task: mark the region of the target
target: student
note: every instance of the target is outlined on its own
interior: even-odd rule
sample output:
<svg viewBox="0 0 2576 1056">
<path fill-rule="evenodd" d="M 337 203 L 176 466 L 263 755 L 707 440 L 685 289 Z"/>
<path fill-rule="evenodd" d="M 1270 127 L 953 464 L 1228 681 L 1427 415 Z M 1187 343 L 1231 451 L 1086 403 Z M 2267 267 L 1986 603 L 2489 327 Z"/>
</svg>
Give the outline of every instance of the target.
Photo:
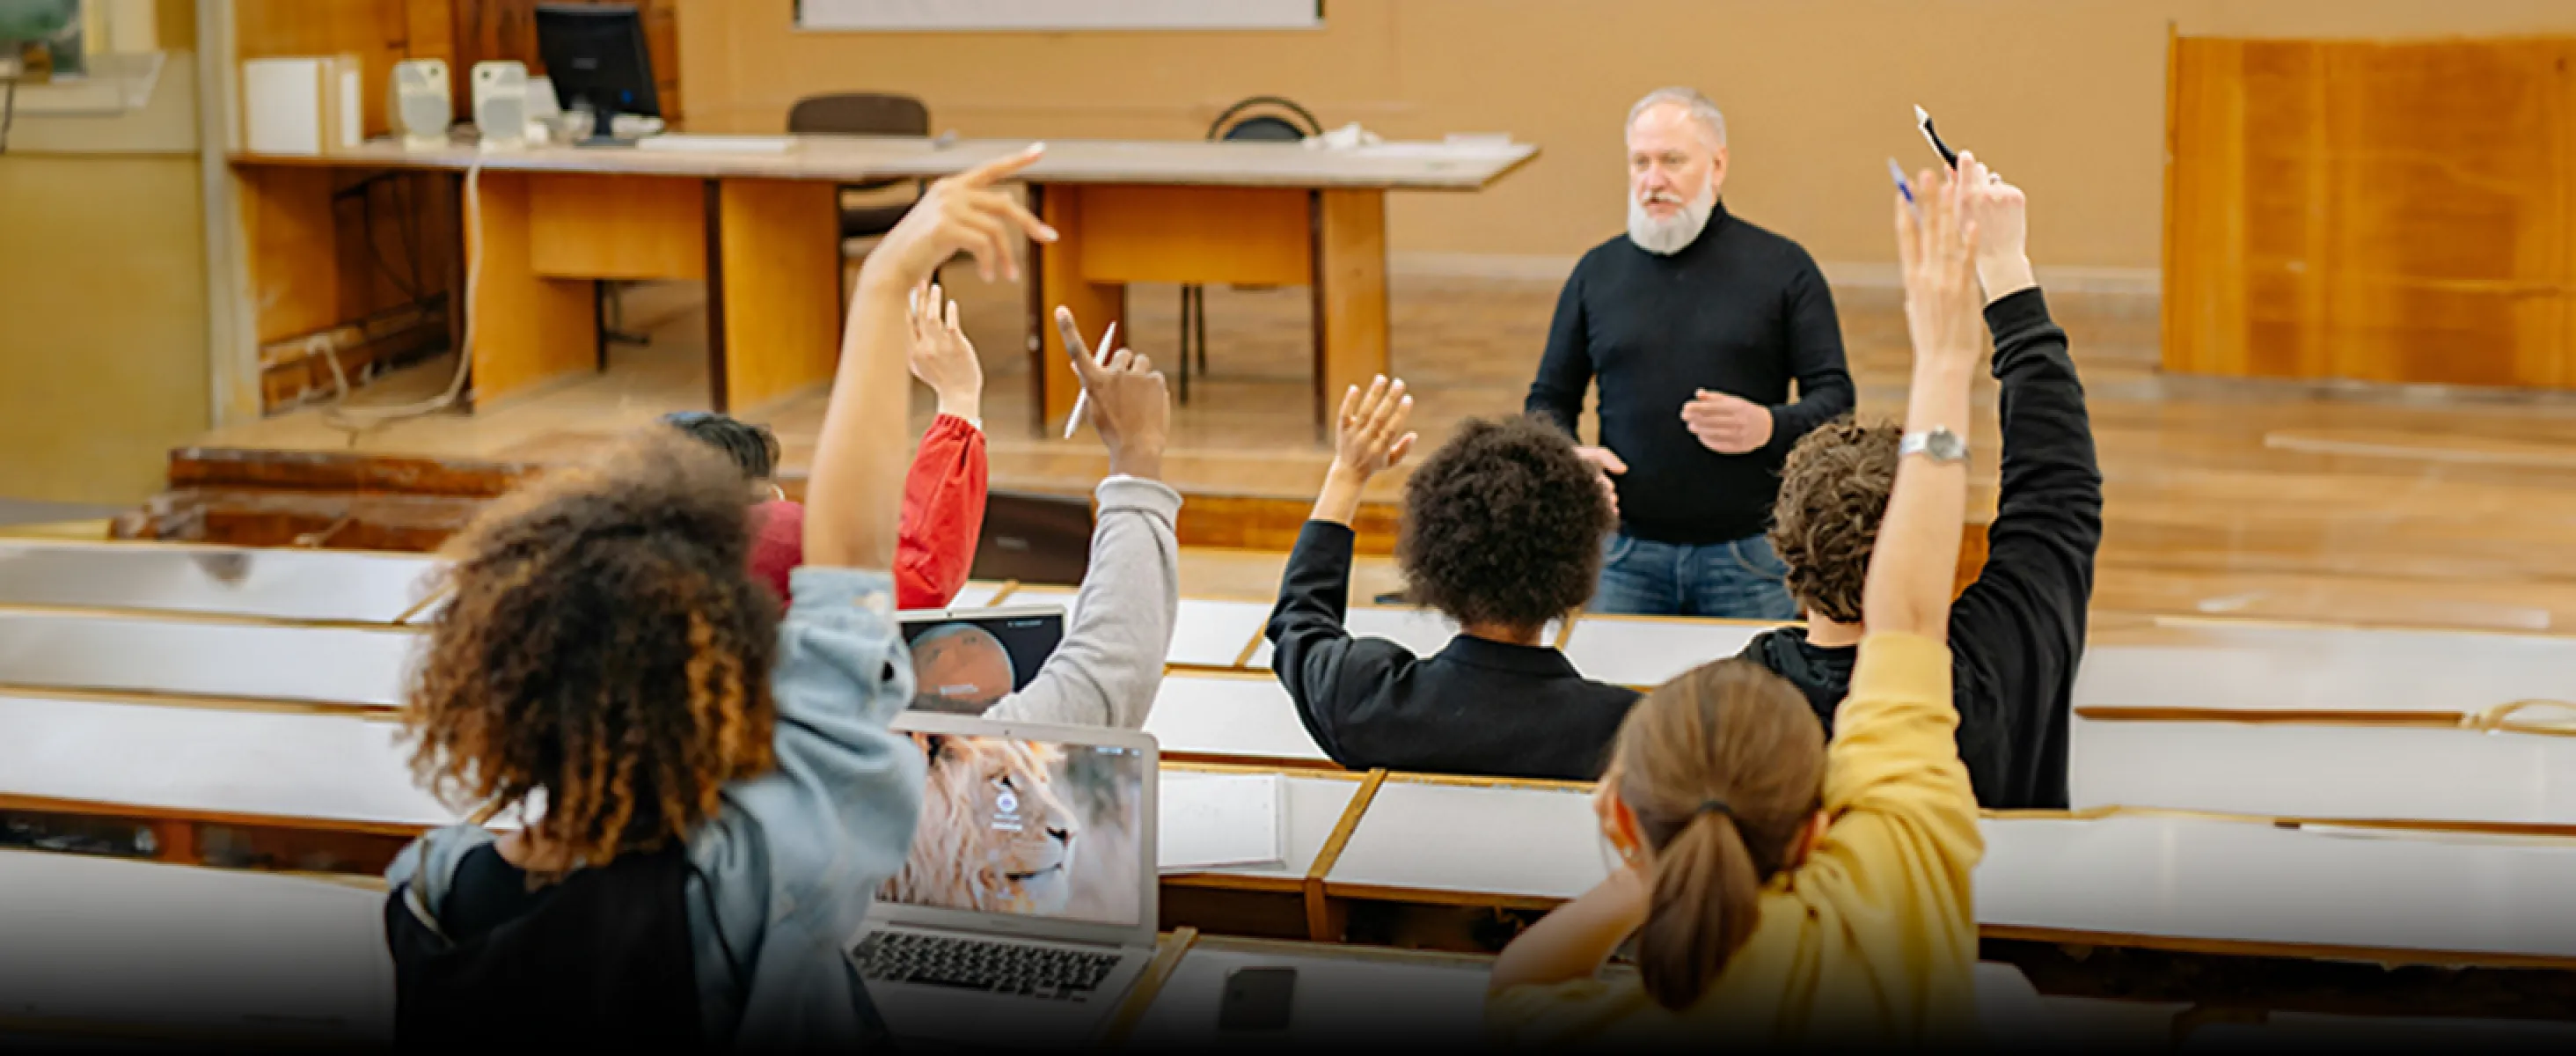
<svg viewBox="0 0 2576 1056">
<path fill-rule="evenodd" d="M 1636 696 L 1633 690 L 1586 680 L 1544 638 L 1549 625 L 1583 604 L 1595 587 L 1614 515 L 1597 475 L 1562 431 L 1533 420 L 1469 421 L 1407 481 L 1397 553 L 1411 597 L 1460 623 L 1462 630 L 1438 654 L 1421 659 L 1393 641 L 1352 637 L 1343 625 L 1355 534 L 1350 527 L 1367 480 L 1403 458 L 1417 438 L 1404 429 L 1412 403 L 1401 382 L 1378 378 L 1364 395 L 1354 386 L 1341 405 L 1336 454 L 1319 499 L 1289 559 L 1266 634 L 1275 647 L 1274 669 L 1318 745 L 1342 766 L 1586 781 L 1598 775 L 1605 748 Z"/>
<path fill-rule="evenodd" d="M 1966 491 L 1966 463 L 1946 442 L 1964 428 L 1979 346 L 1975 278 L 1956 180 L 1937 185 L 1927 171 L 1919 221 L 1902 199 L 1896 204 L 1915 362 L 1907 422 L 1930 450 L 1902 458 L 1864 591 L 1866 631 L 1853 684 L 1830 747 L 1790 684 L 1740 659 L 1705 665 L 1651 692 L 1624 724 L 1596 800 L 1605 837 L 1622 858 L 1601 885 L 1550 914 L 1507 947 L 1495 965 L 1487 1012 L 1489 1027 L 1512 1043 L 1611 1047 L 1710 1043 L 1753 1049 L 1784 1045 L 1925 1046 L 1966 1041 L 1974 1026 L 1972 872 L 1983 851 L 1974 801 L 1954 744 L 1946 618 Z M 1637 974 L 1613 982 L 1595 978 L 1607 955 L 1635 933 Z"/>
<path fill-rule="evenodd" d="M 899 498 L 905 458 L 905 292 L 960 249 L 1015 272 L 1002 232 L 1055 235 L 992 185 L 1035 160 L 1035 149 L 937 183 L 869 258 L 859 280 L 810 484 L 804 555 L 786 617 L 746 570 L 750 539 L 738 472 L 701 446 L 658 432 L 603 466 L 558 472 L 491 506 L 457 542 L 453 601 L 439 612 L 402 715 L 420 778 L 455 802 L 525 823 L 504 835 L 471 824 L 434 830 L 405 849 L 390 870 L 385 924 L 396 970 L 396 1037 L 403 1045 L 671 1044 L 750 1048 L 859 1048 L 875 1037 L 873 1012 L 844 952 L 878 886 L 902 865 L 918 814 L 924 774 L 918 753 L 886 726 L 912 695 L 911 671 L 892 615 Z"/>
<path fill-rule="evenodd" d="M 907 313 L 911 326 L 910 365 L 913 375 L 935 390 L 939 412 L 921 442 L 905 484 L 901 537 L 895 568 L 898 605 L 907 610 L 945 607 L 965 584 L 973 565 L 987 497 L 987 458 L 980 418 L 981 368 L 974 349 L 958 325 L 956 303 L 944 299 L 940 286 L 926 283 L 908 298 Z M 786 499 L 774 480 L 782 450 L 769 428 L 710 412 L 675 412 L 662 420 L 727 454 L 751 480 L 755 493 L 753 550 L 750 561 L 754 575 L 786 599 L 792 569 L 802 563 L 804 506 Z"/>
<path fill-rule="evenodd" d="M 1984 314 L 1996 347 L 1991 371 L 2000 382 L 2001 474 L 1997 514 L 1988 531 L 1988 554 L 1978 579 L 1955 601 L 1951 616 L 1959 747 L 1981 804 L 1989 808 L 2065 808 L 2068 803 L 2068 744 L 2072 687 L 2085 636 L 2094 560 L 2101 538 L 2102 485 L 2085 400 L 2064 331 L 2052 322 L 2024 248 L 2025 196 L 1964 153 L 1958 167 L 1981 235 L 1977 266 L 1987 301 Z M 1834 711 L 1851 684 L 1860 629 L 1862 585 L 1898 458 L 1899 433 L 1893 424 L 1862 426 L 1843 419 L 1806 436 L 1788 456 L 1771 538 L 1790 571 L 1787 582 L 1805 610 L 1805 624 L 1763 633 L 1740 654 L 1797 684 L 1830 732 Z"/>
<path fill-rule="evenodd" d="M 1022 722 L 1141 728 L 1157 696 L 1176 623 L 1179 592 L 1176 523 L 1183 498 L 1160 479 L 1170 425 L 1167 382 L 1146 357 L 1121 347 L 1103 361 L 1094 358 L 1069 310 L 1059 307 L 1056 319 L 1079 383 L 1089 397 L 1089 420 L 1108 451 L 1109 476 L 1096 487 L 1097 516 L 1089 561 L 1066 635 L 1025 688 L 1000 698 L 985 716 Z"/>
</svg>

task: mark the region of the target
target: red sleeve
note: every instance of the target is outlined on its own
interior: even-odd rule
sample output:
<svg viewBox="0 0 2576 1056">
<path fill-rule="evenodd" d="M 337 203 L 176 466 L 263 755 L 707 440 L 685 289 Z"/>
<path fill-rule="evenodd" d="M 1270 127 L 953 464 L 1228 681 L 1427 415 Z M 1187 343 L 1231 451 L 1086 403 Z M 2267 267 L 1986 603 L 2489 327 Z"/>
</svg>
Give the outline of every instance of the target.
<svg viewBox="0 0 2576 1056">
<path fill-rule="evenodd" d="M 906 481 L 895 570 L 898 606 L 907 610 L 945 607 L 966 582 L 974 560 L 986 504 L 987 460 L 983 431 L 963 419 L 944 414 L 937 417 L 923 439 Z"/>
<path fill-rule="evenodd" d="M 770 586 L 783 602 L 790 600 L 790 572 L 802 563 L 803 533 L 803 512 L 801 504 L 784 499 L 760 503 L 752 509 L 753 536 L 749 559 L 750 572 L 755 579 Z"/>
</svg>

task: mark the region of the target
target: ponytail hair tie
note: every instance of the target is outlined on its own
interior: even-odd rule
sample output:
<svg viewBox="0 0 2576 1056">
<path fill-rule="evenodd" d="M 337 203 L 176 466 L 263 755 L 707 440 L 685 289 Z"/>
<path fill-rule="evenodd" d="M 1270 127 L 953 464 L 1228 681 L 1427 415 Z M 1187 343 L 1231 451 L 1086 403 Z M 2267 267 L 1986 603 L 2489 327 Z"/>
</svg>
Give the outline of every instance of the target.
<svg viewBox="0 0 2576 1056">
<path fill-rule="evenodd" d="M 1713 814 L 1724 816 L 1731 822 L 1737 820 L 1729 804 L 1722 799 L 1712 798 L 1703 801 L 1693 812 L 1694 816 Z"/>
</svg>

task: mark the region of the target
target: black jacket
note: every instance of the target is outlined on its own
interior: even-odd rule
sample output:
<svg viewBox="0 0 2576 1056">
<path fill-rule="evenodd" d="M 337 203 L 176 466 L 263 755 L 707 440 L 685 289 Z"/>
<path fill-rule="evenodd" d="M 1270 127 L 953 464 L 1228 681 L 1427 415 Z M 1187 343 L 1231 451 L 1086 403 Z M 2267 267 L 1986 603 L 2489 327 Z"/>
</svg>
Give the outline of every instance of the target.
<svg viewBox="0 0 2576 1056">
<path fill-rule="evenodd" d="M 1437 655 L 1421 659 L 1393 641 L 1351 637 L 1343 625 L 1354 536 L 1345 525 L 1310 520 L 1292 552 L 1266 633 L 1274 648 L 1273 669 L 1297 705 L 1302 722 L 1325 752 L 1345 768 L 1585 781 L 1598 777 L 1611 741 L 1637 695 L 1633 690 L 1586 680 L 1559 651 L 1457 636 Z"/>
<path fill-rule="evenodd" d="M 2068 749 L 2072 689 L 2085 638 L 2095 556 L 2101 539 L 2102 483 L 2084 397 L 2063 330 L 2052 322 L 2039 289 L 2009 295 L 1985 309 L 1996 346 L 1993 373 L 1999 379 L 2002 450 L 1998 512 L 1988 530 L 1988 555 L 1979 577 L 1953 604 L 1948 629 L 1960 753 L 1981 806 L 1992 809 L 2063 808 L 2068 805 Z M 1760 634 L 1742 653 L 1799 686 L 1830 733 L 1834 712 L 1848 690 L 1855 649 L 1813 647 L 1800 627 Z"/>
</svg>

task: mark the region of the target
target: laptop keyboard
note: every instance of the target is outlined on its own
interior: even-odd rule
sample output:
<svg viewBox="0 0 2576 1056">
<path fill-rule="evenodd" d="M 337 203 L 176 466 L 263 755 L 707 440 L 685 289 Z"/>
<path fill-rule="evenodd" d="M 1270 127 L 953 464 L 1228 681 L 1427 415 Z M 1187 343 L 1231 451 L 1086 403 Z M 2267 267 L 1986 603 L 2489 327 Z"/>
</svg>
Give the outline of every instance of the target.
<svg viewBox="0 0 2576 1056">
<path fill-rule="evenodd" d="M 1080 1002 L 1088 999 L 1116 966 L 1119 955 L 903 932 L 879 931 L 868 934 L 854 954 L 866 980 L 950 987 L 966 990 Z"/>
</svg>

